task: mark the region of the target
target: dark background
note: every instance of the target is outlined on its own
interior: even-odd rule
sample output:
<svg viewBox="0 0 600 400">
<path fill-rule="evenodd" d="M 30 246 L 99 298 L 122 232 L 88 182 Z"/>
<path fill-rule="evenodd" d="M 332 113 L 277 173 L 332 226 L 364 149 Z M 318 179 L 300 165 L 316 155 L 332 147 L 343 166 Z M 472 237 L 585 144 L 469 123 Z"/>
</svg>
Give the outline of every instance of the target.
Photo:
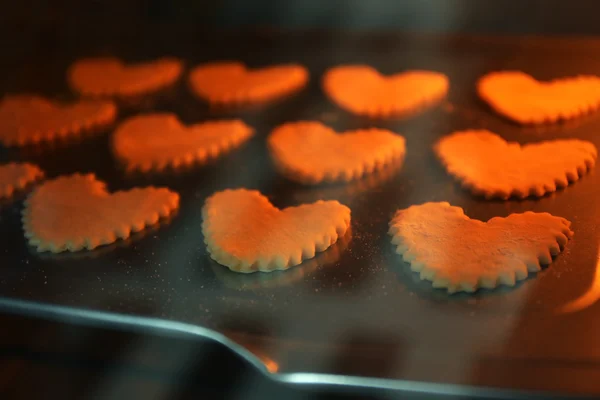
<svg viewBox="0 0 600 400">
<path fill-rule="evenodd" d="M 525 34 L 596 34 L 600 32 L 598 21 L 599 2 L 595 0 L 364 0 L 178 0 L 171 1 L 159 0 L 39 0 L 11 1 L 5 0 L 0 15 L 2 30 L 17 32 L 45 25 L 51 25 L 58 29 L 77 27 L 83 31 L 128 28 L 149 23 L 228 27 L 253 26 L 272 26 L 290 28 L 352 29 L 375 30 L 404 30 L 438 32 Z"/>
</svg>

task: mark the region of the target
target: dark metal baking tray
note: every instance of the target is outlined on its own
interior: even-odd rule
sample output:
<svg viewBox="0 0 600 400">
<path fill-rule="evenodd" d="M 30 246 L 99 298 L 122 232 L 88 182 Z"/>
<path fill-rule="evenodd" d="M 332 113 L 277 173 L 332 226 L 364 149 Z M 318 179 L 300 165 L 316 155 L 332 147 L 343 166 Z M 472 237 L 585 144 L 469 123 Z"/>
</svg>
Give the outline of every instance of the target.
<svg viewBox="0 0 600 400">
<path fill-rule="evenodd" d="M 181 207 L 175 218 L 129 240 L 85 254 L 38 254 L 24 241 L 20 221 L 23 195 L 0 205 L 0 308 L 6 311 L 126 329 L 203 336 L 224 343 L 272 378 L 286 382 L 393 388 L 415 392 L 513 396 L 535 393 L 600 394 L 600 306 L 594 302 L 577 312 L 563 313 L 560 308 L 589 291 L 596 273 L 600 235 L 597 228 L 599 175 L 595 170 L 569 188 L 533 201 L 487 201 L 470 196 L 449 177 L 435 159 L 430 148 L 436 139 L 458 129 L 487 128 L 520 143 L 565 137 L 588 139 L 600 147 L 600 114 L 588 116 L 571 123 L 539 128 L 517 126 L 492 113 L 474 94 L 476 78 L 491 70 L 520 69 L 542 79 L 586 73 L 600 74 L 600 40 L 568 38 L 489 37 L 263 31 L 210 34 L 164 26 L 159 30 L 113 34 L 102 32 L 80 41 L 60 40 L 74 32 L 40 34 L 9 50 L 0 75 L 1 92 L 36 92 L 63 99 L 73 99 L 63 77 L 69 63 L 81 56 L 115 55 L 131 62 L 166 55 L 181 57 L 188 67 L 209 60 L 234 59 L 256 66 L 284 62 L 300 62 L 309 68 L 312 80 L 306 90 L 274 104 L 238 109 L 213 109 L 191 95 L 184 81 L 168 91 L 132 102 L 120 103 L 119 121 L 145 111 L 173 111 L 186 123 L 215 118 L 239 117 L 256 129 L 256 135 L 247 144 L 210 164 L 182 172 L 148 175 L 126 175 L 117 164 L 109 151 L 110 129 L 73 143 L 17 149 L 0 148 L 0 162 L 26 160 L 39 164 L 50 177 L 77 172 L 93 172 L 113 190 L 149 185 L 165 185 L 181 193 Z M 418 279 L 394 253 L 386 232 L 388 221 L 396 209 L 429 201 L 447 201 L 463 208 L 470 217 L 484 219 L 526 211 L 547 212 L 570 219 L 576 236 L 548 268 L 514 287 L 451 296 Z M 207 255 L 201 230 L 203 200 L 215 191 L 235 187 L 258 189 L 280 208 L 321 199 L 336 199 L 352 208 L 352 235 L 312 261 L 282 273 L 238 275 L 213 262 Z M 307 187 L 289 181 L 275 173 L 265 146 L 265 137 L 279 123 L 311 119 L 320 120 L 340 130 L 373 126 L 392 129 L 407 138 L 407 157 L 401 170 L 346 185 Z M 330 103 L 320 90 L 320 76 L 328 67 L 344 63 L 367 63 L 386 73 L 415 68 L 442 71 L 451 78 L 450 96 L 440 106 L 414 118 L 402 120 L 370 120 L 352 116 Z"/>
</svg>

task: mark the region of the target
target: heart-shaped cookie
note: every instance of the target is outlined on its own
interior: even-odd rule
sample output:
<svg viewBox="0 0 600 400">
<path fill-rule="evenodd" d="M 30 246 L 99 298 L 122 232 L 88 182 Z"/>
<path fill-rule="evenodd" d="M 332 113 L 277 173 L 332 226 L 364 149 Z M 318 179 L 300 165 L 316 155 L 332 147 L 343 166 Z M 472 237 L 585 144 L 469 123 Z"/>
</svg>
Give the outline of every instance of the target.
<svg viewBox="0 0 600 400">
<path fill-rule="evenodd" d="M 220 265 L 212 262 L 210 266 L 215 275 L 226 287 L 237 290 L 246 290 L 269 289 L 292 285 L 309 277 L 314 273 L 326 267 L 335 266 L 348 246 L 352 237 L 350 228 L 345 234 L 338 239 L 336 243 L 331 246 L 325 251 L 317 254 L 312 258 L 291 269 L 280 271 L 273 271 L 267 274 L 244 274 L 236 273 L 224 268 Z"/>
<path fill-rule="evenodd" d="M 76 175 L 65 176 L 43 183 L 31 193 L 25 203 L 23 214 L 23 227 L 30 244 L 36 247 L 38 252 L 49 251 L 55 253 L 66 251 L 90 250 L 102 245 L 113 243 L 119 238 L 124 239 L 150 225 L 157 223 L 160 217 L 166 217 L 179 207 L 179 194 L 164 188 L 146 187 L 112 193 L 108 193 L 104 183 L 98 180 L 92 175 Z"/>
<path fill-rule="evenodd" d="M 494 288 L 501 284 L 512 286 L 519 280 L 525 279 L 529 273 L 539 271 L 542 264 L 549 264 L 552 260 L 552 256 L 558 255 L 573 233 L 570 229 L 570 222 L 563 218 L 553 216 L 547 213 L 532 213 L 512 214 L 505 218 L 495 217 L 486 222 L 472 219 L 465 215 L 462 208 L 452 206 L 446 202 L 422 204 L 397 211 L 390 223 L 389 232 L 398 254 L 402 255 L 403 260 L 411 264 L 411 270 L 420 273 L 420 279 L 432 281 L 434 288 L 445 288 L 450 294 L 459 291 L 473 292 L 480 288 Z"/>
<path fill-rule="evenodd" d="M 93 58 L 79 60 L 72 65 L 68 72 L 68 80 L 72 88 L 83 95 L 96 96 L 135 96 L 159 90 L 175 83 L 182 73 L 183 66 L 181 61 L 173 58 L 163 58 L 147 62 L 127 65 L 117 58 L 111 57 Z"/>
<path fill-rule="evenodd" d="M 39 96 L 29 95 L 14 95 L 4 97 L 0 103 L 0 142 L 6 146 L 21 146 L 79 135 L 83 131 L 112 123 L 116 116 L 116 108 L 114 103 L 108 101 L 84 100 L 68 104 L 62 104 L 54 102 Z"/>
<path fill-rule="evenodd" d="M 337 104 L 351 113 L 373 117 L 406 116 L 412 115 L 438 102 L 445 97 L 449 86 L 449 80 L 444 74 L 430 71 L 408 71 L 388 76 L 384 76 L 371 67 L 363 65 L 348 65 L 335 67 L 327 71 L 323 79 L 323 86 L 325 93 Z"/>
<path fill-rule="evenodd" d="M 244 64 L 237 62 L 215 62 L 198 66 L 191 71 L 189 78 L 190 86 L 195 94 L 211 103 L 225 105 L 266 102 L 287 95 L 300 89 L 306 85 L 309 75 L 307 70 L 303 66 L 295 64 L 270 66 L 258 69 L 247 69 Z"/>
<path fill-rule="evenodd" d="M 316 121 L 287 123 L 276 128 L 268 139 L 268 144 L 272 158 L 277 166 L 286 176 L 304 183 L 316 184 L 325 181 L 331 182 L 338 181 L 349 181 L 381 169 L 403 158 L 405 153 L 405 139 L 401 136 L 397 135 L 390 131 L 381 129 L 367 129 L 347 132 L 340 135 L 330 128 Z"/>
<path fill-rule="evenodd" d="M 287 269 L 315 256 L 315 251 L 323 251 L 336 242 L 338 238 L 345 234 L 350 224 L 350 209 L 336 201 L 322 201 L 281 210 L 272 205 L 267 198 L 258 192 L 244 189 L 219 191 L 207 199 L 203 209 L 203 232 L 208 251 L 214 260 L 234 271 L 245 273 L 259 271 L 267 272 L 275 270 Z"/>
<path fill-rule="evenodd" d="M 0 200 L 6 198 L 11 197 L 16 190 L 21 190 L 31 183 L 43 177 L 45 173 L 35 165 L 27 163 L 8 163 L 10 164 L 0 165 Z"/>
<path fill-rule="evenodd" d="M 210 158 L 214 158 L 246 141 L 253 133 L 252 129 L 239 120 L 206 122 L 185 127 L 178 119 L 176 115 L 169 113 L 158 113 L 136 116 L 127 120 L 118 127 L 113 137 L 113 148 L 117 157 L 126 163 L 127 169 L 146 171 L 153 169 L 161 170 L 168 166 L 177 167 L 194 163 L 201 163 Z"/>
<path fill-rule="evenodd" d="M 478 95 L 500 114 L 512 120 L 522 124 L 534 124 L 551 123 L 575 118 L 595 110 L 600 106 L 600 77 L 587 75 L 542 82 L 538 81 L 529 75 L 519 71 L 504 71 L 490 73 L 480 78 L 477 85 Z"/>
<path fill-rule="evenodd" d="M 454 133 L 439 140 L 434 147 L 437 155 L 448 171 L 473 193 L 488 198 L 501 198 L 506 199 L 512 196 L 523 198 L 530 196 L 540 196 L 566 186 L 578 179 L 594 166 L 597 155 L 596 147 L 590 142 L 575 139 L 547 141 L 523 145 L 506 141 L 494 133 L 484 130 L 473 130 Z"/>
</svg>

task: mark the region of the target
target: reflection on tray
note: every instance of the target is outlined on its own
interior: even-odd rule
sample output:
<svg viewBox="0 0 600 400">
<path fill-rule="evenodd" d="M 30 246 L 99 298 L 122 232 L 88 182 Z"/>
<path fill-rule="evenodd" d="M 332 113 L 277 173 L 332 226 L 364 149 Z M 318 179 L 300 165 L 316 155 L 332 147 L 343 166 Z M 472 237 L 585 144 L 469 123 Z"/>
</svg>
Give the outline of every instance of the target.
<svg viewBox="0 0 600 400">
<path fill-rule="evenodd" d="M 142 180 L 143 181 L 150 181 L 154 178 L 159 178 L 167 176 L 181 175 L 197 171 L 197 170 L 210 164 L 220 157 L 212 157 L 199 161 L 195 160 L 188 164 L 183 163 L 176 167 L 168 163 L 164 168 L 160 169 L 153 168 L 146 171 L 142 171 L 138 169 L 128 169 L 126 163 L 114 156 L 114 150 L 113 152 L 114 159 L 119 171 L 128 179 L 136 181 Z"/>
<path fill-rule="evenodd" d="M 116 156 L 111 143 L 111 151 L 116 164 L 120 172 L 124 175 L 126 179 L 137 181 L 150 181 L 154 178 L 158 179 L 178 175 L 183 175 L 196 173 L 202 169 L 212 166 L 221 160 L 226 157 L 232 157 L 237 152 L 243 149 L 247 146 L 247 142 L 243 142 L 215 156 L 209 155 L 205 158 L 201 160 L 194 159 L 189 163 L 182 163 L 177 166 L 167 163 L 164 167 L 159 169 L 154 167 L 148 170 L 141 170 L 138 168 L 133 169 L 127 168 L 127 163 Z"/>
<path fill-rule="evenodd" d="M 313 202 L 316 199 L 338 199 L 342 196 L 355 196 L 369 191 L 393 178 L 402 168 L 405 159 L 400 159 L 371 174 L 369 174 L 360 179 L 346 183 L 323 184 L 309 187 L 303 186 L 294 191 L 293 201 L 299 203 Z"/>
<path fill-rule="evenodd" d="M 84 259 L 97 258 L 107 254 L 115 250 L 115 249 L 126 248 L 148 236 L 155 233 L 163 227 L 169 224 L 177 216 L 178 210 L 174 210 L 169 216 L 160 219 L 156 224 L 149 226 L 138 232 L 132 234 L 126 239 L 119 239 L 112 244 L 101 246 L 93 250 L 83 250 L 75 252 L 67 252 L 58 253 L 44 252 L 40 253 L 36 251 L 34 247 L 28 246 L 29 251 L 41 259 L 48 260 L 54 260 L 58 261 L 63 260 L 80 260 Z"/>
<path fill-rule="evenodd" d="M 244 290 L 279 287 L 289 285 L 299 281 L 309 274 L 313 273 L 319 267 L 323 267 L 334 264 L 339 260 L 342 254 L 346 250 L 351 240 L 352 232 L 350 227 L 345 235 L 337 240 L 337 242 L 325 251 L 318 253 L 314 258 L 307 260 L 300 264 L 284 271 L 260 272 L 245 274 L 234 272 L 223 266 L 211 260 L 210 265 L 216 277 L 228 287 L 233 289 Z"/>
<path fill-rule="evenodd" d="M 407 262 L 406 265 L 400 265 L 395 268 L 399 282 L 408 289 L 411 294 L 413 293 L 423 299 L 445 302 L 453 301 L 473 305 L 490 296 L 505 296 L 511 293 L 511 301 L 518 303 L 524 302 L 528 291 L 519 291 L 519 288 L 529 281 L 536 278 L 537 273 L 530 272 L 528 277 L 523 280 L 517 281 L 514 286 L 499 285 L 493 289 L 480 288 L 473 293 L 470 293 L 462 291 L 450 294 L 444 288 L 433 288 L 430 281 L 421 280 L 418 273 L 411 270 Z M 405 262 L 398 256 L 400 258 L 397 262 L 401 264 Z M 516 297 L 524 299 L 522 300 L 512 300 Z"/>
<path fill-rule="evenodd" d="M 581 126 L 591 119 L 591 114 L 582 117 L 571 120 L 565 121 L 555 124 L 548 124 L 528 126 L 522 127 L 519 131 L 527 134 L 538 135 L 546 135 L 550 133 L 563 133 L 572 130 Z"/>
<path fill-rule="evenodd" d="M 279 105 L 302 95 L 303 89 L 301 89 L 297 92 L 289 93 L 280 97 L 258 102 L 256 101 L 241 103 L 223 104 L 209 104 L 209 109 L 212 114 L 227 114 L 235 112 L 236 113 L 257 113 L 266 112 L 268 108 Z"/>
<path fill-rule="evenodd" d="M 60 136 L 48 141 L 43 141 L 39 143 L 26 145 L 18 148 L 19 156 L 26 158 L 25 159 L 33 157 L 40 156 L 59 150 L 64 149 L 78 145 L 88 139 L 102 135 L 113 130 L 115 125 L 113 123 L 105 125 L 86 128 L 78 134 L 74 135 L 67 135 L 65 138 Z"/>
</svg>

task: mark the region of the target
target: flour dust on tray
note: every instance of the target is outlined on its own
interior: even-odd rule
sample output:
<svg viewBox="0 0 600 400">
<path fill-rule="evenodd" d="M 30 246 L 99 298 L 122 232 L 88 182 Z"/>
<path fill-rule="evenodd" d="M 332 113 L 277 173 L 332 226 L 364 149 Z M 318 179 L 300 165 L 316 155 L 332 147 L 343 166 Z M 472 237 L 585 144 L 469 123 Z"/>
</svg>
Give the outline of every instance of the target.
<svg viewBox="0 0 600 400">
<path fill-rule="evenodd" d="M 111 101 L 89 100 L 82 100 L 66 104 L 53 101 L 40 96 L 22 94 L 5 96 L 0 102 L 0 142 L 5 146 L 22 146 L 77 136 L 86 131 L 110 124 L 115 120 L 117 111 L 116 106 Z"/>
<path fill-rule="evenodd" d="M 175 114 L 169 113 L 154 113 L 141 115 L 130 118 L 118 126 L 113 137 L 113 150 L 118 159 L 124 162 L 128 170 L 139 170 L 143 172 L 154 170 L 162 170 L 169 167 L 189 166 L 193 164 L 201 164 L 210 159 L 215 158 L 240 145 L 251 137 L 254 130 L 240 120 L 231 120 L 209 121 L 192 125 L 186 126 L 181 123 Z"/>
<path fill-rule="evenodd" d="M 373 68 L 365 65 L 344 65 L 329 69 L 323 77 L 323 88 L 326 94 L 340 107 L 352 113 L 372 117 L 406 117 L 414 115 L 438 103 L 446 96 L 449 86 L 449 81 L 447 76 L 439 72 L 416 70 L 407 71 L 387 76 L 381 74 Z"/>
<path fill-rule="evenodd" d="M 462 291 L 473 292 L 480 288 L 492 289 L 500 285 L 514 286 L 517 281 L 525 279 L 530 273 L 540 271 L 542 265 L 552 263 L 552 257 L 558 255 L 573 234 L 568 220 L 545 213 L 526 212 L 521 214 L 512 214 L 505 218 L 496 217 L 485 222 L 472 219 L 465 215 L 462 208 L 453 206 L 446 202 L 417 205 L 397 211 L 390 223 L 389 233 L 392 238 L 392 243 L 405 262 L 409 263 L 412 271 L 420 273 L 420 279 L 431 281 L 434 288 L 444 288 L 450 293 Z"/>
<path fill-rule="evenodd" d="M 25 235 L 31 245 L 36 247 L 38 252 L 49 251 L 55 253 L 67 251 L 91 250 L 99 246 L 113 243 L 119 239 L 126 239 L 134 232 L 138 232 L 149 226 L 157 223 L 161 217 L 167 217 L 179 207 L 179 195 L 169 189 L 149 187 L 109 193 L 104 183 L 98 180 L 92 174 L 86 175 L 74 174 L 47 181 L 35 189 L 26 200 L 22 218 Z"/>
<path fill-rule="evenodd" d="M 222 61 L 199 65 L 192 70 L 189 77 L 189 83 L 194 94 L 212 104 L 228 106 L 233 105 L 268 102 L 285 96 L 301 89 L 308 83 L 309 74 L 305 67 L 295 64 L 276 65 L 253 69 L 249 69 L 242 63 L 234 61 Z"/>
<path fill-rule="evenodd" d="M 597 156 L 597 150 L 593 143 L 577 139 L 551 140 L 523 145 L 513 142 L 507 142 L 499 136 L 486 130 L 471 130 L 457 132 L 442 138 L 435 145 L 436 154 L 449 173 L 459 180 L 463 186 L 477 195 L 481 195 L 487 198 L 498 198 L 507 199 L 512 196 L 522 198 L 529 196 L 542 196 L 576 181 L 594 166 Z"/>
<path fill-rule="evenodd" d="M 154 92 L 172 85 L 178 80 L 183 70 L 183 65 L 180 60 L 172 58 L 162 58 L 141 63 L 125 64 L 119 59 L 114 57 L 102 57 L 77 60 L 68 70 L 68 80 L 72 89 L 83 95 L 90 96 L 104 96 L 127 97 L 137 96 Z"/>
<path fill-rule="evenodd" d="M 1 200 L 11 197 L 15 191 L 23 190 L 30 184 L 44 177 L 44 173 L 38 166 L 28 163 L 10 163 L 8 164 L 0 165 L 0 200 Z"/>
<path fill-rule="evenodd" d="M 203 228 L 204 239 L 211 257 L 216 261 L 234 271 L 246 273 L 258 271 L 266 272 L 287 269 L 315 256 L 316 252 L 324 251 L 346 233 L 350 225 L 350 209 L 336 201 L 318 201 L 314 203 L 280 209 L 272 205 L 268 199 L 257 191 L 242 189 L 219 191 L 207 199 L 203 209 Z"/>
<path fill-rule="evenodd" d="M 287 123 L 275 128 L 273 132 L 268 139 L 268 144 L 271 155 L 278 169 L 290 179 L 309 184 L 317 184 L 323 182 L 350 181 L 381 170 L 402 160 L 405 154 L 405 139 L 401 136 L 387 130 L 373 128 L 346 132 L 339 134 L 332 129 L 316 121 L 301 121 L 303 122 Z"/>
<path fill-rule="evenodd" d="M 563 120 L 570 120 L 591 112 L 597 110 L 600 105 L 600 77 L 591 75 L 584 75 L 541 82 L 529 75 L 520 71 L 500 71 L 489 73 L 478 80 L 477 89 L 479 96 L 485 101 L 497 112 L 507 118 L 521 124 L 534 124 L 553 123 Z"/>
</svg>

